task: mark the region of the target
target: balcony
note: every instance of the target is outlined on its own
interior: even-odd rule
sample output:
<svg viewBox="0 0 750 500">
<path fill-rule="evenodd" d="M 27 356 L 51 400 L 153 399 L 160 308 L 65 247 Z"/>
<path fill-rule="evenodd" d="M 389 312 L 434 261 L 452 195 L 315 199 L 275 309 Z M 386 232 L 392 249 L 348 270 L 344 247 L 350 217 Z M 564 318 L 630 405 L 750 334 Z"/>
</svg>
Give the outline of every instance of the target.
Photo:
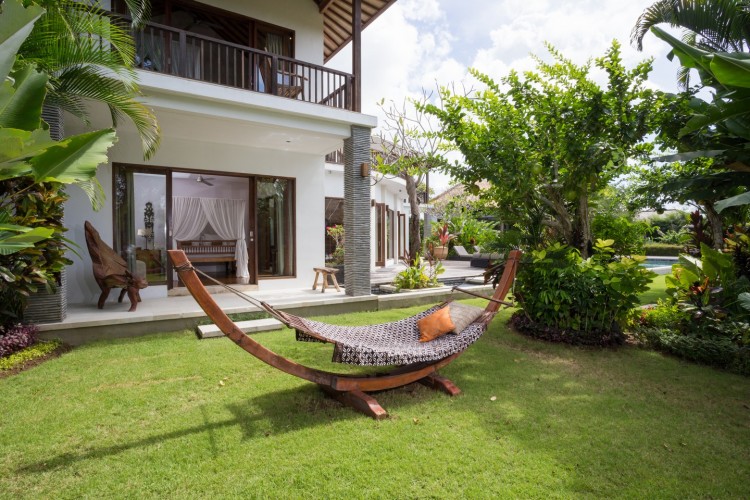
<svg viewBox="0 0 750 500">
<path fill-rule="evenodd" d="M 133 34 L 136 44 L 136 66 L 141 69 L 211 83 L 347 110 L 353 110 L 353 75 L 313 64 L 155 23 L 147 23 L 143 29 Z"/>
</svg>

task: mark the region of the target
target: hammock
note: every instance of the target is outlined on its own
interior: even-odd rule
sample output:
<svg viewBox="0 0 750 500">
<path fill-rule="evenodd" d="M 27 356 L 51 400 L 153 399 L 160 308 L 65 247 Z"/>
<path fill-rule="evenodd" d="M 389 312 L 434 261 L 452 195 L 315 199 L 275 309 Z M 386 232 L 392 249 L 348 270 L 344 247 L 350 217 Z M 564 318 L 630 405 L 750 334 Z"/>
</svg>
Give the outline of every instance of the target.
<svg viewBox="0 0 750 500">
<path fill-rule="evenodd" d="M 199 279 L 197 273 L 181 250 L 168 250 L 169 255 L 182 281 L 204 311 L 224 334 L 249 353 L 280 370 L 318 384 L 327 392 L 341 401 L 375 418 L 381 418 L 388 415 L 366 391 L 376 391 L 398 387 L 417 381 L 453 395 L 461 392 L 452 382 L 436 374 L 437 370 L 451 362 L 482 335 L 502 304 L 512 306 L 503 300 L 511 288 L 521 254 L 517 249 L 510 252 L 501 278 L 492 297 L 486 297 L 455 287 L 459 291 L 487 299 L 489 303 L 480 317 L 460 332 L 442 336 L 429 342 L 420 342 L 417 321 L 447 304 L 443 303 L 411 317 L 394 322 L 364 326 L 337 326 L 301 317 L 277 309 L 265 302 L 259 301 L 224 285 L 228 289 L 267 312 L 288 327 L 295 330 L 297 340 L 334 343 L 333 361 L 361 365 L 403 365 L 390 373 L 361 376 L 355 376 L 327 372 L 300 365 L 269 350 L 241 331 L 218 306 Z"/>
</svg>

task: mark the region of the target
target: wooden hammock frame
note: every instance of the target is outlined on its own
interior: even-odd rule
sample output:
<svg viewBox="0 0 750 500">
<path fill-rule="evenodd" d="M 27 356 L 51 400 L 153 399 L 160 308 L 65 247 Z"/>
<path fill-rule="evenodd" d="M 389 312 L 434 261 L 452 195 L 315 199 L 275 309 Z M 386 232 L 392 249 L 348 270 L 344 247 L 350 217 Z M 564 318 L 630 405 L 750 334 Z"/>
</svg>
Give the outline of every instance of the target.
<svg viewBox="0 0 750 500">
<path fill-rule="evenodd" d="M 213 299 L 190 264 L 182 250 L 169 250 L 168 253 L 184 284 L 207 315 L 227 337 L 245 351 L 271 366 L 289 374 L 317 384 L 327 393 L 341 402 L 375 419 L 387 418 L 387 413 L 368 392 L 379 391 L 396 388 L 415 382 L 419 382 L 434 389 L 440 390 L 452 396 L 460 394 L 460 389 L 449 380 L 437 374 L 438 370 L 455 360 L 463 351 L 455 353 L 437 361 L 418 363 L 402 366 L 390 372 L 359 376 L 324 371 L 299 364 L 275 353 L 245 334 L 224 312 Z M 491 298 L 485 297 L 489 302 L 479 320 L 486 328 L 502 304 L 511 305 L 503 301 L 512 286 L 521 255 L 519 250 L 510 251 L 503 274 Z M 275 317 L 278 312 L 263 302 L 263 307 Z"/>
</svg>

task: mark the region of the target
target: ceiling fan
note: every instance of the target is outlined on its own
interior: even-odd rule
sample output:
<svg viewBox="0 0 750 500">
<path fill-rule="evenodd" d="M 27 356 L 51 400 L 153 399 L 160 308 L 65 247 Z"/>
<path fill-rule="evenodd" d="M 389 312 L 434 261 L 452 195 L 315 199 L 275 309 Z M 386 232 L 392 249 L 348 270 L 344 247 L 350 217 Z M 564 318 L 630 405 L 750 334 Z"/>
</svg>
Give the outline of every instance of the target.
<svg viewBox="0 0 750 500">
<path fill-rule="evenodd" d="M 205 184 L 205 185 L 209 186 L 213 186 L 213 183 L 209 182 L 209 181 L 214 179 L 212 178 L 205 178 L 201 175 L 198 175 L 196 178 L 196 182 Z"/>
</svg>

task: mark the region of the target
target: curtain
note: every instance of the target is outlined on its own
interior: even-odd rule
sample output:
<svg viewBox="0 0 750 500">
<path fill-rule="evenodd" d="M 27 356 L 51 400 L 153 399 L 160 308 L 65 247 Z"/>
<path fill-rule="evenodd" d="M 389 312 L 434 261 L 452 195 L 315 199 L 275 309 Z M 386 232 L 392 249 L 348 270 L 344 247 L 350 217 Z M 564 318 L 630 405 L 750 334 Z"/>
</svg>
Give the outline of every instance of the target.
<svg viewBox="0 0 750 500">
<path fill-rule="evenodd" d="M 286 220 L 284 216 L 286 203 L 282 196 L 277 196 L 275 206 L 276 211 L 275 218 L 277 225 L 276 232 L 277 230 L 277 246 L 278 250 L 276 255 L 278 274 L 283 276 L 287 272 L 285 264 L 285 253 L 284 251 L 286 243 L 284 221 Z"/>
<path fill-rule="evenodd" d="M 266 33 L 266 51 L 279 55 L 285 56 L 284 45 L 284 39 L 281 35 L 273 33 Z"/>
<path fill-rule="evenodd" d="M 221 239 L 228 239 L 238 240 L 235 249 L 235 255 L 237 266 L 236 276 L 242 278 L 249 278 L 248 255 L 245 234 L 246 202 L 242 200 L 199 198 L 205 218 Z"/>
<path fill-rule="evenodd" d="M 172 236 L 176 241 L 187 240 L 194 240 L 199 238 L 207 224 L 207 220 L 202 207 L 201 198 L 189 197 L 173 197 L 172 222 Z"/>
</svg>

